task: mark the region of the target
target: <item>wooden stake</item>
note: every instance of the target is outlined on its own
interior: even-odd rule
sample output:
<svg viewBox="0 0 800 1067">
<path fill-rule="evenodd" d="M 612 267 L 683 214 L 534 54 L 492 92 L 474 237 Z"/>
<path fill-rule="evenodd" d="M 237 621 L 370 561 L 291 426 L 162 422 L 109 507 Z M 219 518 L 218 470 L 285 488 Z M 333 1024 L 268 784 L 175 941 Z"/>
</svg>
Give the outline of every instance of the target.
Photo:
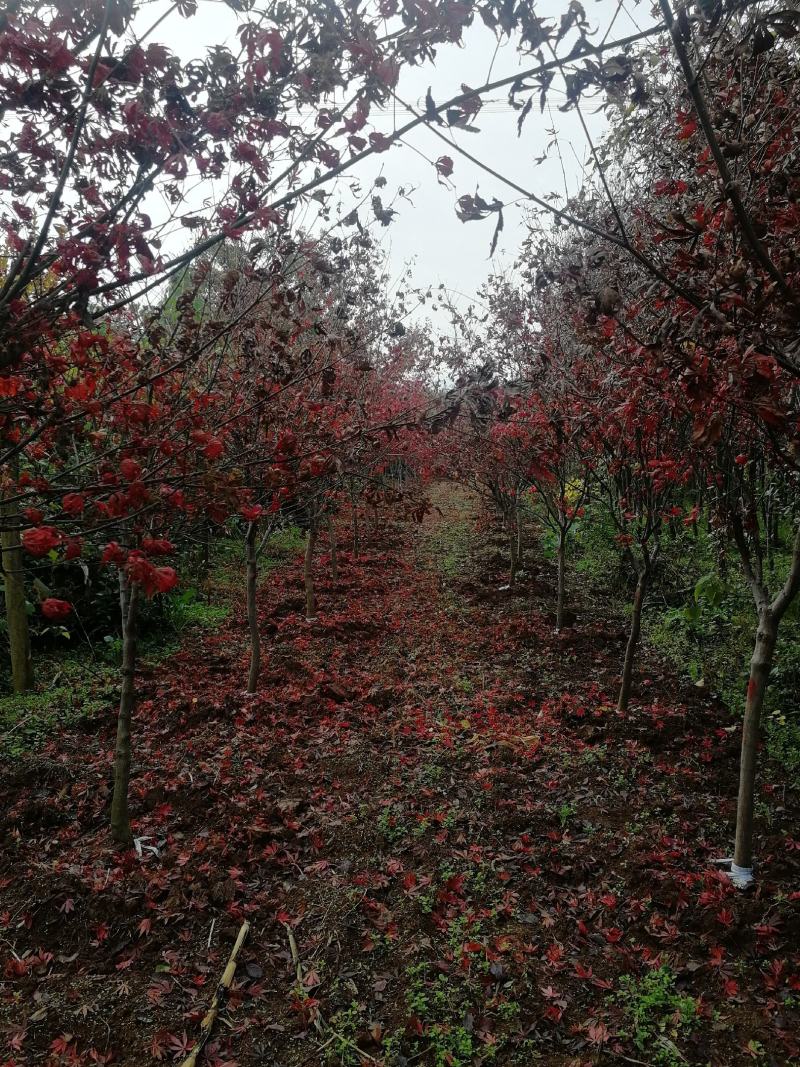
<svg viewBox="0 0 800 1067">
<path fill-rule="evenodd" d="M 241 927 L 221 979 L 216 989 L 209 1009 L 201 1024 L 201 1035 L 198 1042 L 190 1053 L 182 1063 L 180 1067 L 196 1067 L 198 1059 L 209 1039 L 214 1025 L 225 1000 L 235 974 L 238 955 L 248 935 L 250 928 L 249 922 L 245 921 Z"/>
</svg>

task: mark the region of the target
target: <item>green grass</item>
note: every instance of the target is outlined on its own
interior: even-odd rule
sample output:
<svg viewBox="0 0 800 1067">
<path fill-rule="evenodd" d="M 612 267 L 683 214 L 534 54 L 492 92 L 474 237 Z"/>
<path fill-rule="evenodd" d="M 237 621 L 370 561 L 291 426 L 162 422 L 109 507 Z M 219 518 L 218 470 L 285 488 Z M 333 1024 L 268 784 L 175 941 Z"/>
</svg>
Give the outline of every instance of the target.
<svg viewBox="0 0 800 1067">
<path fill-rule="evenodd" d="M 179 636 L 190 628 L 215 629 L 220 627 L 230 613 L 230 606 L 209 603 L 202 601 L 194 587 L 190 588 L 168 598 L 165 607 L 165 614 L 168 628 Z"/>
<path fill-rule="evenodd" d="M 49 687 L 37 692 L 0 697 L 0 758 L 16 758 L 41 748 L 61 730 L 77 726 L 81 721 L 90 722 L 108 711 L 118 696 L 118 671 L 108 664 L 100 662 L 89 666 L 84 659 L 73 655 L 39 664 L 40 675 L 50 678 Z"/>
<path fill-rule="evenodd" d="M 791 776 L 793 783 L 800 783 L 800 716 L 795 709 L 792 716 L 776 708 L 769 714 L 764 725 L 764 730 L 767 753 L 774 759 L 784 765 Z"/>
<path fill-rule="evenodd" d="M 264 562 L 267 567 L 276 565 L 303 550 L 305 546 L 306 534 L 299 526 L 291 525 L 275 532 L 269 539 L 266 547 L 267 551 L 267 557 Z"/>
<path fill-rule="evenodd" d="M 441 524 L 427 534 L 425 538 L 425 552 L 435 569 L 447 578 L 454 578 L 464 573 L 468 564 L 473 525 L 465 519 L 453 523 Z"/>
<path fill-rule="evenodd" d="M 40 749 L 61 730 L 73 728 L 82 722 L 91 722 L 113 709 L 119 697 L 121 642 L 119 636 L 109 635 L 94 646 L 74 643 L 67 649 L 35 655 L 34 664 L 38 687 L 32 694 L 0 696 L 0 758 L 14 759 Z M 142 623 L 139 653 L 140 662 L 150 665 L 159 664 L 176 652 L 186 634 L 194 630 L 217 630 L 230 615 L 232 599 L 243 595 L 244 572 L 243 541 L 234 537 L 215 541 L 208 578 L 201 585 L 191 585 L 148 603 Z M 299 527 L 289 526 L 274 533 L 268 541 L 260 564 L 262 575 L 303 549 L 305 534 Z"/>
</svg>

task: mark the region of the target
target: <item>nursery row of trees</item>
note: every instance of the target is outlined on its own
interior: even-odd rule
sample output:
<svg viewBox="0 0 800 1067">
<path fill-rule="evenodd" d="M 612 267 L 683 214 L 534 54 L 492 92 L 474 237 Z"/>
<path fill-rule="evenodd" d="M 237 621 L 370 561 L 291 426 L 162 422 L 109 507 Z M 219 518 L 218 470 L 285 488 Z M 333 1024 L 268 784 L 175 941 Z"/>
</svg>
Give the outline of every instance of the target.
<svg viewBox="0 0 800 1067">
<path fill-rule="evenodd" d="M 666 527 L 707 521 L 736 548 L 757 609 L 758 626 L 745 711 L 734 875 L 750 878 L 755 759 L 760 713 L 780 623 L 800 587 L 797 495 L 800 296 L 797 13 L 776 3 L 712 0 L 676 8 L 660 0 L 661 21 L 624 40 L 596 36 L 581 5 L 572 0 L 559 20 L 542 20 L 530 2 L 332 4 L 321 0 L 258 9 L 236 3 L 239 48 L 213 45 L 203 58 L 186 63 L 154 39 L 164 16 L 148 25 L 146 4 L 14 1 L 0 17 L 0 79 L 5 109 L 0 173 L 6 255 L 0 288 L 0 456 L 5 597 L 16 689 L 32 685 L 24 576 L 32 561 L 117 568 L 124 649 L 111 831 L 121 843 L 131 839 L 128 803 L 137 631 L 143 599 L 175 588 L 181 555 L 226 525 L 242 535 L 251 648 L 248 689 L 257 688 L 260 658 L 255 602 L 259 557 L 271 529 L 291 511 L 307 529 L 307 615 L 315 614 L 312 564 L 317 533 L 333 513 L 379 491 L 384 475 L 400 462 L 423 477 L 447 450 L 496 505 L 510 534 L 512 582 L 519 565 L 521 503 L 533 488 L 558 542 L 557 626 L 564 623 L 570 533 L 588 499 L 605 501 L 635 582 L 631 631 L 620 684 L 620 708 L 630 699 L 641 617 Z M 445 140 L 447 153 L 430 162 L 433 181 L 456 179 L 459 153 L 531 206 L 531 235 L 517 273 L 489 284 L 485 321 L 476 315 L 439 353 L 458 385 L 445 396 L 424 383 L 428 345 L 403 340 L 412 297 L 402 290 L 390 298 L 369 236 L 395 220 L 383 178 L 365 192 L 353 181 L 338 211 L 330 189 L 364 160 L 387 151 L 423 123 Z M 612 131 L 601 145 L 588 142 L 594 170 L 578 200 L 561 206 L 518 185 L 463 148 L 453 131 L 475 129 L 485 94 L 507 86 L 522 136 L 526 117 L 557 86 L 583 123 L 583 99 L 592 95 L 607 107 Z M 403 66 L 429 61 L 478 18 L 498 40 L 512 40 L 524 64 L 517 73 L 435 100 L 388 136 L 371 127 L 369 116 L 392 100 Z M 455 208 L 464 223 L 490 218 L 499 234 L 504 204 L 475 194 L 461 195 Z M 71 616 L 71 602 L 38 585 L 38 611 L 53 623 Z M 795 539 L 787 573 L 773 569 L 777 538 Z M 190 20 L 198 5 L 186 0 L 173 9 Z M 194 187 L 202 181 L 214 193 L 198 203 Z"/>
<path fill-rule="evenodd" d="M 460 425 L 454 447 L 470 456 L 469 478 L 495 509 L 508 534 L 511 584 L 520 565 L 520 525 L 531 504 L 557 543 L 556 626 L 563 625 L 571 532 L 589 503 L 604 510 L 629 571 L 632 594 L 629 637 L 620 675 L 618 709 L 628 709 L 643 613 L 666 535 L 680 527 L 709 527 L 724 569 L 729 548 L 737 557 L 754 606 L 753 650 L 744 708 L 734 879 L 745 885 L 751 879 L 755 771 L 761 713 L 782 621 L 800 592 L 800 347 L 800 156 L 795 119 L 800 101 L 796 11 L 779 11 L 762 23 L 734 10 L 715 9 L 715 30 L 703 39 L 663 4 L 677 66 L 667 71 L 662 48 L 640 53 L 647 98 L 647 107 L 614 110 L 610 134 L 600 146 L 589 141 L 596 183 L 560 213 L 559 226 L 543 231 L 539 214 L 530 218 L 530 236 L 516 270 L 486 286 L 483 305 L 459 322 L 471 349 L 500 373 L 492 407 Z"/>
<path fill-rule="evenodd" d="M 257 605 L 260 559 L 273 531 L 290 522 L 306 529 L 306 617 L 315 615 L 314 558 L 318 534 L 325 525 L 336 567 L 333 516 L 344 507 L 357 518 L 353 534 L 358 550 L 358 507 L 392 493 L 392 470 L 426 469 L 426 437 L 418 428 L 436 414 L 413 371 L 408 345 L 397 337 L 399 308 L 384 300 L 374 254 L 364 237 L 351 248 L 286 237 L 277 244 L 266 289 L 245 255 L 224 254 L 200 262 L 188 280 L 174 288 L 147 327 L 143 344 L 132 344 L 129 321 L 115 320 L 89 332 L 79 327 L 70 339 L 59 388 L 60 419 L 43 429 L 25 451 L 15 485 L 6 485 L 6 603 L 14 689 L 20 693 L 34 684 L 24 578 L 30 572 L 39 615 L 56 626 L 69 623 L 76 607 L 50 590 L 42 579 L 50 574 L 67 583 L 69 566 L 89 584 L 104 567 L 118 572 L 122 668 L 111 825 L 114 840 L 129 842 L 128 783 L 132 756 L 131 727 L 142 600 L 171 591 L 179 582 L 178 566 L 198 543 L 232 535 L 242 537 L 250 655 L 246 691 L 257 692 L 261 658 Z M 22 385 L 13 397 L 34 425 L 36 397 Z M 207 337 L 189 365 L 177 358 L 189 335 Z M 416 486 L 402 494 L 407 504 Z M 137 383 L 145 365 L 146 382 Z"/>
<path fill-rule="evenodd" d="M 402 291 L 391 301 L 373 255 L 370 230 L 387 225 L 395 214 L 380 178 L 365 193 L 355 181 L 345 190 L 346 208 L 333 206 L 334 181 L 367 157 L 387 151 L 396 140 L 369 128 L 370 112 L 386 103 L 404 65 L 430 58 L 436 45 L 458 40 L 475 11 L 446 4 L 400 14 L 397 5 L 342 10 L 326 2 L 229 7 L 236 33 L 187 61 L 157 39 L 164 22 L 198 17 L 195 0 L 175 3 L 153 16 L 147 3 L 13 0 L 0 16 L 0 80 L 5 122 L 0 136 L 2 223 L 6 250 L 0 282 L 0 457 L 4 590 L 14 690 L 33 686 L 28 606 L 56 626 L 75 616 L 73 602 L 43 584 L 40 573 L 74 585 L 73 571 L 95 581 L 99 567 L 118 570 L 122 671 L 111 822 L 114 839 L 129 842 L 128 788 L 137 640 L 143 599 L 168 592 L 179 583 L 178 563 L 196 543 L 238 524 L 245 544 L 251 649 L 248 689 L 257 687 L 260 658 L 255 604 L 259 556 L 272 528 L 290 513 L 307 528 L 306 613 L 314 613 L 313 554 L 319 525 L 343 502 L 380 492 L 383 473 L 402 459 L 409 429 L 432 416 L 401 342 L 408 309 Z"/>
</svg>

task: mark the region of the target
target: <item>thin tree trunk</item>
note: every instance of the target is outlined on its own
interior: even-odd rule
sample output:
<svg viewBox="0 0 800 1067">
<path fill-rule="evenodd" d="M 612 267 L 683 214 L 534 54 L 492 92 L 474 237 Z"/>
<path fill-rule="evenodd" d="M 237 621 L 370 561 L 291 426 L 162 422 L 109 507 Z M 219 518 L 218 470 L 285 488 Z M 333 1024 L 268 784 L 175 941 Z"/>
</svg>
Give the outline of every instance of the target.
<svg viewBox="0 0 800 1067">
<path fill-rule="evenodd" d="M 247 693 L 256 693 L 261 664 L 260 649 L 260 639 L 257 609 L 257 589 L 258 571 L 257 548 L 256 543 L 258 531 L 258 522 L 251 522 L 248 526 L 246 537 L 246 607 L 250 644 L 250 659 L 247 686 Z"/>
<path fill-rule="evenodd" d="M 517 512 L 516 519 L 516 538 L 517 558 L 518 568 L 522 569 L 524 565 L 523 524 L 521 514 Z"/>
<path fill-rule="evenodd" d="M 648 575 L 646 570 L 640 572 L 634 596 L 631 623 L 626 650 L 617 708 L 619 712 L 627 712 L 631 691 L 633 670 L 641 629 L 641 621 L 643 604 L 647 588 Z"/>
<path fill-rule="evenodd" d="M 758 627 L 750 668 L 743 723 L 734 857 L 730 873 L 735 885 L 743 888 L 752 883 L 753 825 L 755 799 L 755 779 L 761 716 L 781 620 L 800 591 L 800 525 L 795 529 L 790 570 L 782 588 L 771 602 L 759 568 L 753 569 L 751 554 L 740 521 L 733 524 L 734 538 L 740 553 L 744 575 L 753 594 L 758 615 Z"/>
<path fill-rule="evenodd" d="M 354 495 L 351 497 L 352 509 L 352 527 L 353 553 L 354 557 L 360 556 L 360 533 L 357 503 Z"/>
<path fill-rule="evenodd" d="M 203 540 L 203 577 L 207 579 L 209 570 L 211 566 L 211 528 L 207 523 Z"/>
<path fill-rule="evenodd" d="M 773 507 L 770 517 L 770 522 L 768 532 L 768 538 L 773 548 L 781 548 L 779 520 L 779 514 L 777 508 Z"/>
<path fill-rule="evenodd" d="M 743 723 L 734 861 L 737 867 L 748 870 L 752 868 L 755 779 L 761 715 L 778 634 L 778 623 L 769 608 L 765 606 L 759 612 L 759 623 L 751 663 Z"/>
<path fill-rule="evenodd" d="M 332 583 L 335 589 L 338 582 L 338 545 L 335 528 L 332 519 L 328 516 L 327 523 L 327 530 L 329 539 Z"/>
<path fill-rule="evenodd" d="M 565 602 L 565 556 L 566 552 L 565 539 L 565 531 L 560 528 L 557 552 L 557 609 L 556 628 L 559 632 L 563 626 Z"/>
<path fill-rule="evenodd" d="M 304 578 L 306 602 L 306 619 L 312 619 L 315 615 L 315 600 L 313 566 L 313 558 L 316 544 L 317 532 L 314 522 L 308 528 L 304 562 Z"/>
<path fill-rule="evenodd" d="M 135 679 L 139 587 L 135 584 L 129 587 L 127 615 L 123 623 L 122 686 L 118 716 L 114 771 L 114 786 L 111 810 L 111 832 L 113 840 L 124 845 L 130 845 L 132 838 L 128 802 L 128 795 L 131 761 L 131 721 L 136 698 Z"/>
<path fill-rule="evenodd" d="M 129 589 L 124 570 L 120 568 L 118 572 L 119 596 L 122 644 L 125 642 L 127 631 L 129 596 Z"/>
<path fill-rule="evenodd" d="M 506 519 L 506 528 L 509 540 L 510 563 L 509 574 L 509 588 L 515 585 L 518 566 L 517 539 L 516 534 L 515 524 L 509 515 Z"/>
<path fill-rule="evenodd" d="M 34 684 L 34 680 L 24 585 L 24 567 L 20 536 L 18 506 L 3 502 L 0 508 L 0 522 L 3 527 L 0 539 L 5 591 L 4 597 L 11 656 L 12 686 L 15 693 L 22 693 L 31 689 Z"/>
</svg>

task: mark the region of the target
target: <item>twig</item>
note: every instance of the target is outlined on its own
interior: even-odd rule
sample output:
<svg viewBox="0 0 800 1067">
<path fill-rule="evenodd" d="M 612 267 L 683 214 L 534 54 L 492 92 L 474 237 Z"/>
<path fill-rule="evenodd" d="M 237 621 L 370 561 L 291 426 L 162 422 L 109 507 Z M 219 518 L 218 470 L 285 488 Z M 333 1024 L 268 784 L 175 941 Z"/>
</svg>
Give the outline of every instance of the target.
<svg viewBox="0 0 800 1067">
<path fill-rule="evenodd" d="M 379 1063 L 379 1061 L 361 1049 L 352 1041 L 336 1031 L 331 1031 L 330 1037 L 317 1048 L 317 1053 L 321 1052 L 335 1041 L 339 1041 L 343 1044 L 353 1049 L 359 1056 L 368 1061 L 374 1063 Z M 418 1057 L 414 1056 L 407 1060 L 409 1064 Z M 424 1052 L 430 1051 L 427 1048 Z"/>
<path fill-rule="evenodd" d="M 620 1052 L 616 1051 L 612 1053 L 610 1049 L 602 1049 L 603 1053 L 626 1062 L 638 1065 L 641 1067 L 650 1067 L 650 1064 L 646 1061 L 642 1061 L 629 1056 L 625 1055 Z"/>
<path fill-rule="evenodd" d="M 299 956 L 298 948 L 294 934 L 291 928 L 288 924 L 284 924 L 287 934 L 292 958 L 295 968 L 296 976 L 298 983 L 303 984 L 303 975 L 302 968 Z"/>
<path fill-rule="evenodd" d="M 236 969 L 238 955 L 248 935 L 250 928 L 249 922 L 245 921 L 241 927 L 224 972 L 212 999 L 211 1005 L 201 1024 L 201 1035 L 198 1042 L 190 1053 L 182 1063 L 180 1067 L 196 1067 L 198 1059 L 209 1039 L 215 1022 L 224 1003 L 231 985 Z"/>
<path fill-rule="evenodd" d="M 29 721 L 35 716 L 35 712 L 30 712 L 28 715 L 19 720 L 5 732 L 0 735 L 0 740 L 5 740 L 20 727 Z"/>
<path fill-rule="evenodd" d="M 361 1058 L 371 1063 L 377 1063 L 381 1062 L 365 1052 L 354 1042 L 336 1031 L 331 1031 L 331 1037 L 319 1048 L 322 1049 L 335 1040 L 352 1049 Z"/>
</svg>

